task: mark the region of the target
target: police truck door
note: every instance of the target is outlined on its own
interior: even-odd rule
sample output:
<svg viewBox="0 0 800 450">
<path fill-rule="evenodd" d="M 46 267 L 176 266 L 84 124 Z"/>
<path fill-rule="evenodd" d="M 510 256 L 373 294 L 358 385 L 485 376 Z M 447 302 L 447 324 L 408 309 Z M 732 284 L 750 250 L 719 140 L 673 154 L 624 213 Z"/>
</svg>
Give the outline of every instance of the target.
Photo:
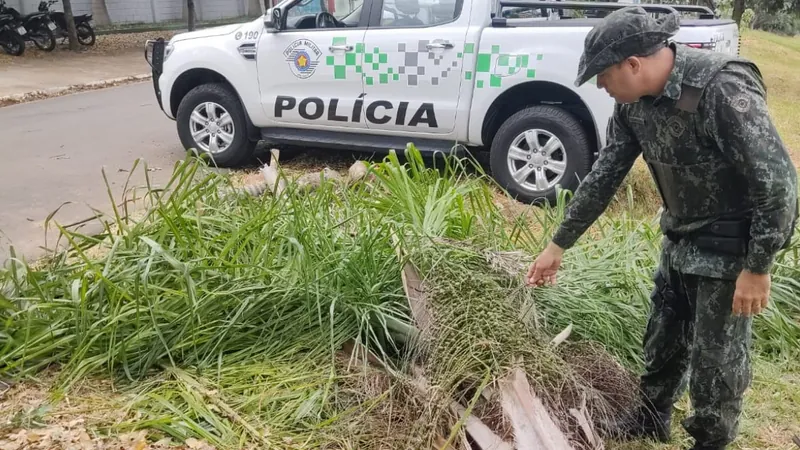
<svg viewBox="0 0 800 450">
<path fill-rule="evenodd" d="M 432 133 L 445 138 L 454 131 L 462 76 L 463 55 L 470 16 L 470 1 L 459 0 L 375 0 L 365 40 L 364 68 L 365 76 L 365 114 L 368 128 L 407 133 Z"/>
<path fill-rule="evenodd" d="M 363 8 L 364 0 L 300 0 L 285 10 L 286 20 L 286 29 L 276 32 L 265 32 L 260 40 L 257 51 L 258 74 L 262 104 L 267 115 L 279 126 L 302 128 L 321 128 L 350 130 L 366 128 L 362 116 L 361 97 L 363 93 L 361 74 L 356 72 L 358 59 L 356 49 L 362 47 L 367 20 L 367 7 Z"/>
</svg>

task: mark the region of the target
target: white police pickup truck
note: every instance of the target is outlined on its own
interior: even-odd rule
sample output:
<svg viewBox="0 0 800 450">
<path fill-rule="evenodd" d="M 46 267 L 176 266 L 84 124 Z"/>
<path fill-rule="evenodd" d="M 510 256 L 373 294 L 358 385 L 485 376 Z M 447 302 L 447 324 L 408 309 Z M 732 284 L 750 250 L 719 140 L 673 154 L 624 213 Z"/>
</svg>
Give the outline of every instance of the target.
<svg viewBox="0 0 800 450">
<path fill-rule="evenodd" d="M 146 43 L 145 55 L 152 68 L 156 96 L 165 114 L 174 120 L 183 146 L 211 154 L 216 165 L 233 167 L 249 158 L 259 139 L 276 148 L 308 147 L 376 151 L 404 148 L 409 141 L 425 152 L 461 150 L 488 151 L 492 176 L 520 201 L 554 200 L 557 185 L 573 191 L 590 170 L 605 137 L 605 128 L 613 109 L 614 99 L 590 82 L 579 88 L 573 87 L 585 36 L 603 15 L 627 3 L 513 0 L 283 0 L 258 20 L 175 35 L 169 42 L 160 39 Z M 638 5 L 655 14 L 678 12 L 683 16 L 676 42 L 737 55 L 739 34 L 735 22 L 717 19 L 705 6 Z"/>
</svg>

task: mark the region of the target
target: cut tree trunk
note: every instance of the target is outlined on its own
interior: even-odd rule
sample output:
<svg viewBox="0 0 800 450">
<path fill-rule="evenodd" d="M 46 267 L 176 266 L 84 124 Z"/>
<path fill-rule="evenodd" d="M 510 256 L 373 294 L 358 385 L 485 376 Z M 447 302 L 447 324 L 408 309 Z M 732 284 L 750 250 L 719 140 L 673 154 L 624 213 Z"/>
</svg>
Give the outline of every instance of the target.
<svg viewBox="0 0 800 450">
<path fill-rule="evenodd" d="M 473 416 L 467 419 L 465 424 L 467 432 L 482 450 L 509 450 L 515 448 L 519 450 L 574 450 L 563 432 L 552 419 L 542 403 L 531 390 L 525 372 L 517 368 L 513 373 L 513 377 L 501 381 L 502 408 L 506 416 L 510 418 L 515 432 L 515 447 L 504 441 L 478 418 Z M 410 262 L 406 262 L 401 273 L 404 288 L 415 324 L 425 338 L 430 339 L 430 328 L 433 324 L 433 318 L 420 274 Z M 414 366 L 412 372 L 416 371 L 414 386 L 426 395 L 429 386 L 419 366 Z M 451 407 L 461 419 L 465 418 L 466 410 L 456 402 L 452 402 Z M 397 240 L 393 239 L 398 257 L 402 260 L 403 256 Z M 572 329 L 568 328 L 563 334 L 567 334 Z"/>
<path fill-rule="evenodd" d="M 467 431 L 478 446 L 483 450 L 515 450 L 511 444 L 504 441 L 486 425 L 479 419 L 471 414 L 466 420 L 465 426 Z M 465 408 L 457 402 L 453 402 L 450 407 L 458 414 L 459 418 L 463 418 L 467 412 Z"/>
<path fill-rule="evenodd" d="M 63 0 L 63 5 L 69 40 L 69 49 L 76 52 L 80 48 L 77 35 L 72 8 L 71 0 Z"/>
<path fill-rule="evenodd" d="M 573 450 L 566 437 L 550 416 L 542 403 L 531 390 L 525 372 L 517 368 L 509 378 L 501 382 L 502 405 L 506 415 L 510 418 L 514 428 L 516 448 L 520 450 L 536 450 L 540 449 L 557 450 Z"/>
<path fill-rule="evenodd" d="M 427 335 L 430 331 L 432 324 L 432 319 L 422 287 L 422 281 L 417 271 L 410 263 L 406 263 L 401 273 L 401 277 L 412 314 L 415 320 L 417 328 L 421 330 L 423 334 Z"/>
</svg>

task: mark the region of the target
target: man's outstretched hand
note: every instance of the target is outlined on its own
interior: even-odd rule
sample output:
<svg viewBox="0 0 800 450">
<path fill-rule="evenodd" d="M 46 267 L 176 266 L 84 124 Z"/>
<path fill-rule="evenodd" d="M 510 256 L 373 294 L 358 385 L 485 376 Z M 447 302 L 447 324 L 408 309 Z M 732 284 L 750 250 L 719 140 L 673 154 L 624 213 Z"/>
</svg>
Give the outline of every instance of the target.
<svg viewBox="0 0 800 450">
<path fill-rule="evenodd" d="M 551 242 L 531 265 L 526 276 L 526 282 L 528 286 L 541 286 L 545 284 L 555 284 L 557 272 L 561 264 L 564 250 Z"/>
<path fill-rule="evenodd" d="M 753 316 L 759 314 L 767 308 L 770 294 L 771 280 L 769 274 L 756 274 L 746 271 L 742 271 L 737 279 L 733 302 L 733 315 Z"/>
</svg>

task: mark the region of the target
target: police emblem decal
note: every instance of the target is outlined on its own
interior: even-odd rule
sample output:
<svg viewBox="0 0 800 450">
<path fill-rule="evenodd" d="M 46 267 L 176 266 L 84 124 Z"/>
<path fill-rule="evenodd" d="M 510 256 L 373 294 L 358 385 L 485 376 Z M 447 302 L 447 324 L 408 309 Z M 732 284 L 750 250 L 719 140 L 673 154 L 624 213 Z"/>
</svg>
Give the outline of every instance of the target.
<svg viewBox="0 0 800 450">
<path fill-rule="evenodd" d="M 301 79 L 305 79 L 311 77 L 315 72 L 318 65 L 322 52 L 316 44 L 307 39 L 298 39 L 291 43 L 283 52 L 284 56 L 293 75 Z"/>
<path fill-rule="evenodd" d="M 669 132 L 673 137 L 677 138 L 683 135 L 687 128 L 685 122 L 680 118 L 675 116 L 671 116 L 667 121 L 667 128 Z"/>
<path fill-rule="evenodd" d="M 733 108 L 741 113 L 747 112 L 750 108 L 750 98 L 746 95 L 740 94 L 736 96 L 731 100 L 731 105 Z"/>
</svg>

